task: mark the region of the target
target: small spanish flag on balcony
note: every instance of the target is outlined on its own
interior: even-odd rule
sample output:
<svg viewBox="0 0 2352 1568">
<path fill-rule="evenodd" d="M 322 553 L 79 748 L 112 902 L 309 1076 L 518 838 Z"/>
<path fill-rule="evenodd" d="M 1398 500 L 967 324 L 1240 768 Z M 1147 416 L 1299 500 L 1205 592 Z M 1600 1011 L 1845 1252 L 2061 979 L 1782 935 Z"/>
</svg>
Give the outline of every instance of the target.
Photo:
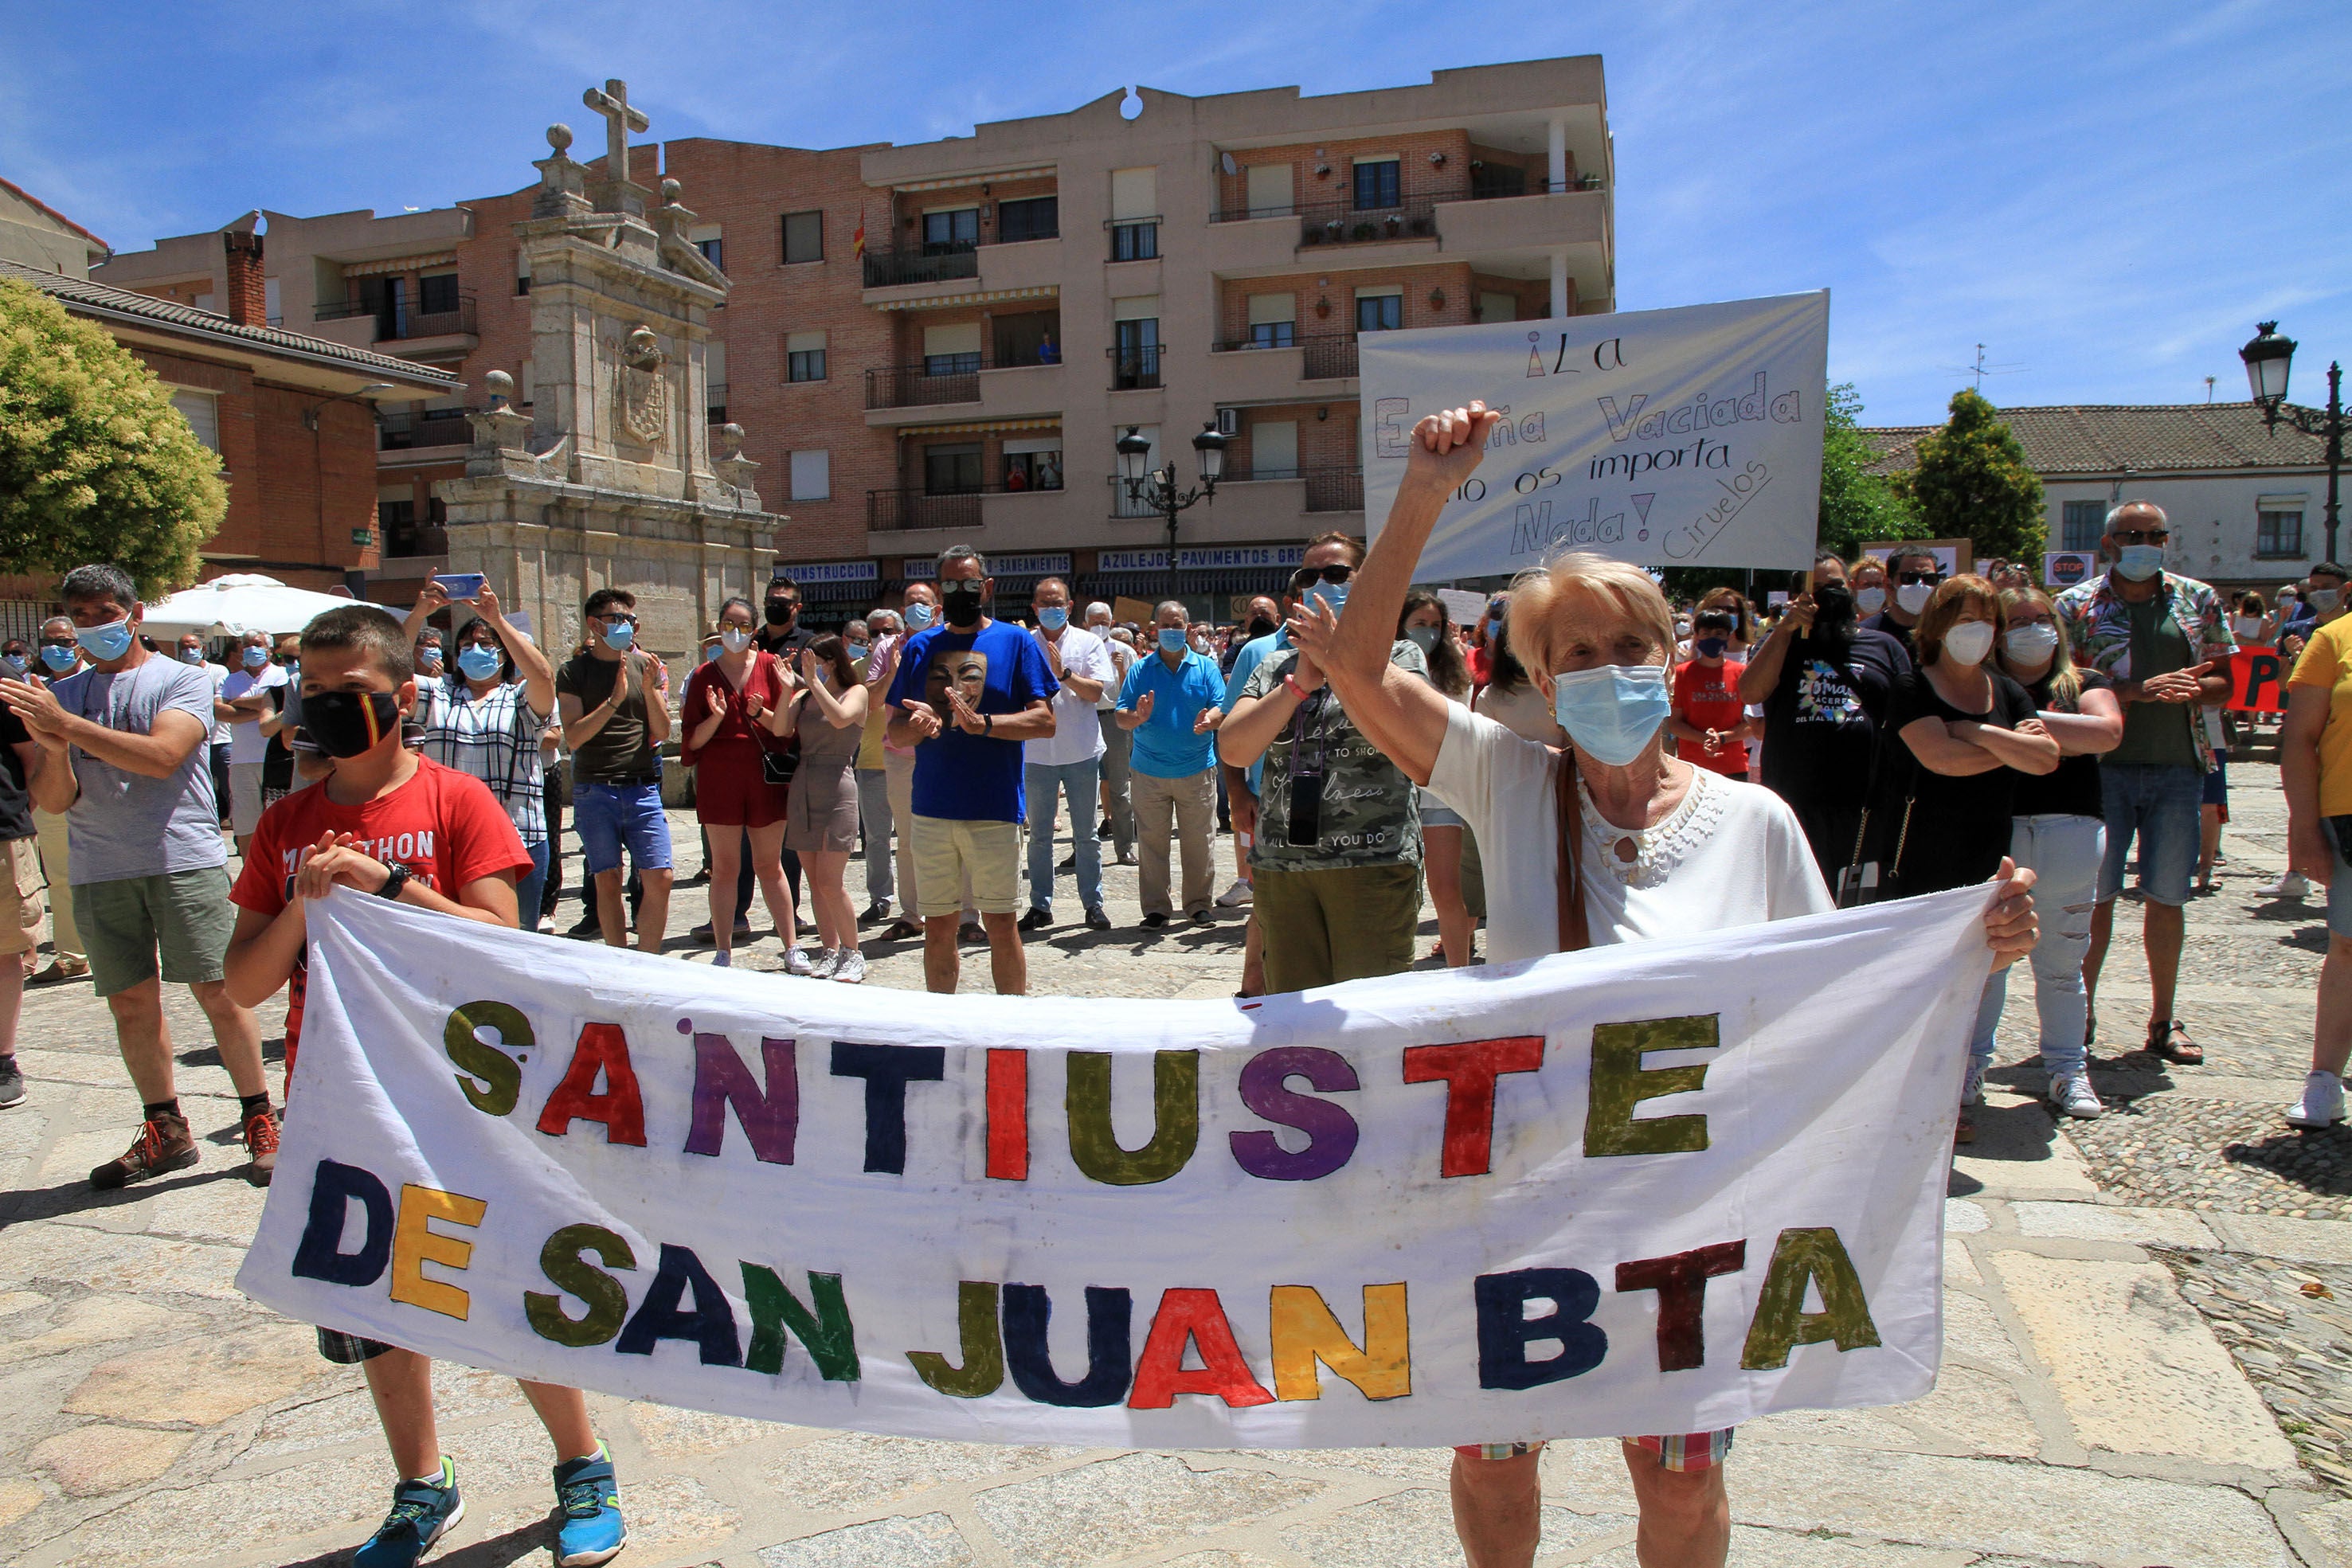
<svg viewBox="0 0 2352 1568">
<path fill-rule="evenodd" d="M 861 259 L 866 253 L 866 229 L 862 221 L 854 232 L 853 240 L 854 255 Z"/>
</svg>

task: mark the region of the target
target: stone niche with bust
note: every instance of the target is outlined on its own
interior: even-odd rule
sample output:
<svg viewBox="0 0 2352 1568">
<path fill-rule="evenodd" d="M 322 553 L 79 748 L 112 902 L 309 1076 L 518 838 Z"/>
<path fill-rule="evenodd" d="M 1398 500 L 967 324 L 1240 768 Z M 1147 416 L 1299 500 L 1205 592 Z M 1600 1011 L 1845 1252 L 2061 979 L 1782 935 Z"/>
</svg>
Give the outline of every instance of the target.
<svg viewBox="0 0 2352 1568">
<path fill-rule="evenodd" d="M 726 301 L 730 282 L 687 238 L 696 215 L 684 206 L 677 181 L 663 180 L 658 195 L 631 179 L 627 137 L 649 123 L 616 79 L 583 97 L 608 123 L 606 161 L 597 169 L 571 158 L 571 129 L 551 125 L 530 218 L 514 225 L 530 282 L 532 386 L 520 389 L 505 370 L 484 377 L 484 405 L 467 414 L 474 436 L 464 477 L 436 484 L 446 514 L 449 571 L 483 571 L 510 607 L 529 610 L 557 658 L 577 643 L 583 600 L 600 586 L 624 587 L 637 596 L 641 645 L 673 664 L 673 690 L 680 690 L 701 635 L 728 595 L 759 596 L 772 570 L 777 530 L 789 519 L 763 510 L 740 426 L 707 423 L 710 312 Z"/>
</svg>

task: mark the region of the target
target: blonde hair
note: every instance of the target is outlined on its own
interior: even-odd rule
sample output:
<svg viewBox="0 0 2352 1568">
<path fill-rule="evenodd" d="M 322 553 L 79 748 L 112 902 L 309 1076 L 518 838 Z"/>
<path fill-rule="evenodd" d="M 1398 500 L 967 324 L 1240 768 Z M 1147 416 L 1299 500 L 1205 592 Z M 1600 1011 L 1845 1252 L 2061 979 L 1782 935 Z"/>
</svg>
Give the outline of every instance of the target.
<svg viewBox="0 0 2352 1568">
<path fill-rule="evenodd" d="M 2005 626 L 2006 613 L 2000 593 L 1985 577 L 1964 573 L 1951 578 L 1938 586 L 1920 617 L 1914 632 L 1921 667 L 1931 666 L 1939 661 L 1944 636 L 1966 609 L 1976 608 L 1990 612 L 1996 634 Z"/>
<path fill-rule="evenodd" d="M 1698 601 L 1694 616 L 1717 611 L 1728 612 L 1735 619 L 1735 636 L 1743 648 L 1753 646 L 1757 640 L 1752 608 L 1738 590 L 1725 586 L 1707 591 Z"/>
<path fill-rule="evenodd" d="M 1887 576 L 1886 560 L 1883 556 L 1873 554 L 1864 554 L 1848 563 L 1847 570 L 1849 580 L 1857 577 L 1865 570 L 1874 570 L 1880 573 L 1882 583 Z"/>
<path fill-rule="evenodd" d="M 2005 590 L 2000 592 L 2001 619 L 2006 622 L 2010 609 L 2029 604 L 2049 612 L 2057 638 L 2047 678 L 2052 695 L 2071 704 L 2078 697 L 2084 684 L 2083 673 L 2071 659 L 2071 637 L 2064 616 L 2059 613 L 2053 599 L 2039 588 L 2030 586 Z"/>
<path fill-rule="evenodd" d="M 1593 552 L 1570 552 L 1554 557 L 1542 568 L 1524 572 L 1512 582 L 1509 621 L 1513 645 L 1531 672 L 1539 667 L 1547 677 L 1557 673 L 1551 630 L 1558 612 L 1596 599 L 1635 622 L 1648 633 L 1663 663 L 1671 663 L 1675 639 L 1673 611 L 1658 584 L 1639 566 Z"/>
</svg>

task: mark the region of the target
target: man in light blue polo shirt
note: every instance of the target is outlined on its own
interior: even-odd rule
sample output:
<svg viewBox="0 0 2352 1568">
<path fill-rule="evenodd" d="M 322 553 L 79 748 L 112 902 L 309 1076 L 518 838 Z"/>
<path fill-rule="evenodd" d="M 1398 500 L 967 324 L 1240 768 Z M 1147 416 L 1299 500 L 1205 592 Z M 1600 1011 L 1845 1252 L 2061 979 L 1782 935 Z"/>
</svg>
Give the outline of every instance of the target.
<svg viewBox="0 0 2352 1568">
<path fill-rule="evenodd" d="M 1209 925 L 1214 875 L 1211 844 L 1214 810 L 1214 730 L 1223 718 L 1224 681 L 1213 659 L 1190 648 L 1186 606 L 1172 599 L 1160 604 L 1154 615 L 1155 643 L 1151 651 L 1139 657 L 1121 690 L 1116 722 L 1132 734 L 1132 791 L 1140 862 L 1140 900 L 1145 928 L 1160 929 L 1172 916 L 1169 878 L 1171 822 L 1181 845 L 1184 910 L 1193 925 Z"/>
</svg>

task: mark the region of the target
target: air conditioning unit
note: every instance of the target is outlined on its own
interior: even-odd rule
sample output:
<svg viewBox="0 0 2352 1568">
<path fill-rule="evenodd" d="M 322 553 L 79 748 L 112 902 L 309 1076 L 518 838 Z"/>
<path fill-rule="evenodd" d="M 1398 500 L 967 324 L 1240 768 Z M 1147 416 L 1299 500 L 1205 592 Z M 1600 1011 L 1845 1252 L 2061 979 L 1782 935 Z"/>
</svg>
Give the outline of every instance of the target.
<svg viewBox="0 0 2352 1568">
<path fill-rule="evenodd" d="M 1216 410 L 1215 423 L 1219 434 L 1228 436 L 1238 435 L 1241 432 L 1241 410 L 1234 407 L 1221 407 Z"/>
</svg>

